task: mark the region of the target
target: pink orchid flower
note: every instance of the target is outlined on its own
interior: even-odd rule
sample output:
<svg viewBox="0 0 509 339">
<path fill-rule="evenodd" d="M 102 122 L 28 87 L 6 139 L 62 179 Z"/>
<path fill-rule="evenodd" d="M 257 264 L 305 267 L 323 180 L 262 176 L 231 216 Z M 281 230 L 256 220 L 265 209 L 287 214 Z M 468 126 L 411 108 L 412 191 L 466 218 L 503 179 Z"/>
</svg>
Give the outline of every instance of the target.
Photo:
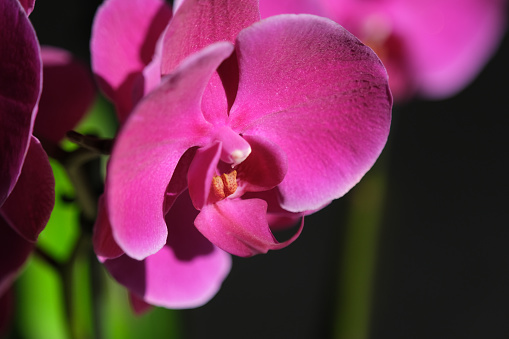
<svg viewBox="0 0 509 339">
<path fill-rule="evenodd" d="M 0 54 L 0 114 L 2 123 L 0 137 L 0 255 L 4 260 L 0 261 L 0 296 L 8 289 L 26 260 L 34 248 L 34 244 L 47 222 L 54 205 L 54 180 L 47 156 L 38 140 L 32 135 L 41 89 L 41 58 L 39 45 L 33 28 L 25 11 L 17 0 L 0 0 L 0 41 L 6 52 Z"/>
<path fill-rule="evenodd" d="M 349 191 L 373 165 L 385 145 L 390 127 L 392 101 L 385 68 L 373 52 L 340 26 L 330 20 L 309 15 L 284 15 L 259 21 L 258 1 L 209 1 L 187 0 L 182 2 L 159 41 L 154 58 L 160 65 L 160 82 L 136 104 L 119 132 L 108 167 L 105 198 L 96 224 L 94 244 L 97 254 L 114 277 L 138 297 L 151 304 L 172 308 L 196 307 L 206 303 L 217 291 L 230 269 L 231 259 L 228 253 L 246 257 L 287 246 L 300 234 L 304 215 L 320 209 Z M 92 41 L 92 58 L 108 58 L 101 48 L 112 44 L 112 40 L 133 41 L 127 37 L 133 30 L 115 29 L 108 33 L 102 26 L 125 15 L 129 19 L 125 0 L 108 0 L 97 16 Z M 290 240 L 278 242 L 271 231 L 278 222 L 301 220 L 300 228 Z M 101 79 L 109 79 L 107 68 L 101 68 Z M 106 20 L 106 8 L 110 8 L 112 19 Z M 129 72 L 110 69 L 113 74 Z M 121 60 L 119 66 L 132 64 Z"/>
<path fill-rule="evenodd" d="M 92 29 L 92 37 L 90 42 L 92 67 L 99 86 L 103 92 L 115 105 L 118 118 L 122 123 L 129 114 L 134 106 L 148 91 L 160 82 L 160 49 L 156 48 L 157 42 L 161 34 L 167 25 L 172 15 L 170 6 L 164 0 L 142 0 L 112 1 L 104 1 L 97 11 Z"/>
<path fill-rule="evenodd" d="M 332 19 L 344 26 L 375 51 L 387 67 L 392 92 L 397 100 L 408 98 L 415 94 L 432 99 L 440 99 L 454 95 L 470 83 L 482 69 L 497 48 L 506 30 L 507 0 L 421 0 L 417 1 L 395 0 L 288 0 L 280 2 L 265 0 L 260 0 L 262 17 L 283 13 L 308 13 L 311 7 L 314 12 Z"/>
</svg>

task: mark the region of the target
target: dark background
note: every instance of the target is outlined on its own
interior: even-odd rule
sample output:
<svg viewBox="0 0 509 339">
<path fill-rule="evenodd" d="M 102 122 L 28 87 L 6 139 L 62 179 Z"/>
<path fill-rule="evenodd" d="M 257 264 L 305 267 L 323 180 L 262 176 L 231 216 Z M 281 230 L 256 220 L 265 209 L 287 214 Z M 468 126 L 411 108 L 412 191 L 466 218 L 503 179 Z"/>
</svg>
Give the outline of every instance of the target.
<svg viewBox="0 0 509 339">
<path fill-rule="evenodd" d="M 508 148 L 507 133 L 509 126 L 508 79 L 509 42 L 507 35 L 498 52 L 475 81 L 460 94 L 448 100 L 430 102 L 417 100 L 395 108 L 390 139 L 382 158 L 388 169 L 388 185 L 378 248 L 371 335 L 372 339 L 423 338 L 509 338 L 509 211 Z M 320 212 L 307 218 L 305 228 L 300 238 L 287 249 L 248 259 L 235 258 L 232 271 L 218 295 L 208 304 L 198 309 L 181 311 L 187 338 L 330 338 L 337 290 L 342 281 L 339 273 L 345 228 L 345 216 L 352 192 Z M 31 17 L 41 43 L 63 47 L 87 60 L 90 29 L 95 10 L 100 1 L 93 0 L 39 0 Z"/>
</svg>

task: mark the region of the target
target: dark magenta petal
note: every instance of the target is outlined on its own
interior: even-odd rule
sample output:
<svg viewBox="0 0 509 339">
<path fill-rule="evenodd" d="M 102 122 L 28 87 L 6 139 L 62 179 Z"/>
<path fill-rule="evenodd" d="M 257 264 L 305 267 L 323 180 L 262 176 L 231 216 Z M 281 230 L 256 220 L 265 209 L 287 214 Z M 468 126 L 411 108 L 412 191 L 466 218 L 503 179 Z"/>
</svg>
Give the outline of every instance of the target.
<svg viewBox="0 0 509 339">
<path fill-rule="evenodd" d="M 372 166 L 386 143 L 391 119 L 392 98 L 387 83 L 387 72 L 375 54 L 339 25 L 328 19 L 303 14 L 299 15 L 283 15 L 266 19 L 244 30 L 239 34 L 236 44 L 240 76 L 238 95 L 230 113 L 230 126 L 236 131 L 244 135 L 256 135 L 277 144 L 286 154 L 288 162 L 288 172 L 279 187 L 282 207 L 287 210 L 297 212 L 316 209 L 343 195 L 355 185 Z"/>
<path fill-rule="evenodd" d="M 239 183 L 239 190 L 253 192 L 269 190 L 278 185 L 284 178 L 286 174 L 288 165 L 286 155 L 279 146 L 265 139 L 255 136 L 244 135 L 244 137 L 249 143 L 252 149 L 251 154 L 237 167 L 237 176 Z"/>
<path fill-rule="evenodd" d="M 0 214 L 0 254 L 3 259 L 0 262 L 0 295 L 2 295 L 11 285 L 16 278 L 19 271 L 27 259 L 34 248 L 34 244 L 25 240 L 10 227 Z"/>
<path fill-rule="evenodd" d="M 187 180 L 189 189 L 189 194 L 195 208 L 199 210 L 207 203 L 210 191 L 211 184 L 213 175 L 217 175 L 217 167 L 221 153 L 221 147 L 223 145 L 219 142 L 215 142 L 209 146 L 203 147 L 197 150 L 194 158 L 189 168 Z"/>
<path fill-rule="evenodd" d="M 2 294 L 0 294 L 0 335 L 5 335 L 10 327 L 13 318 L 14 308 L 14 298 L 15 296 L 13 288 L 10 288 Z"/>
<path fill-rule="evenodd" d="M 269 250 L 281 249 L 292 243 L 300 234 L 303 224 L 297 233 L 290 239 L 281 243 L 277 241 L 270 230 L 266 217 L 267 211 L 267 203 L 262 199 L 233 200 L 227 198 L 216 203 L 207 205 L 200 212 L 195 221 L 196 228 L 208 239 L 217 246 L 232 254 L 243 257 L 249 257 L 258 254 L 265 253 Z"/>
<path fill-rule="evenodd" d="M 35 242 L 39 234 L 44 228 L 48 221 L 54 206 L 55 198 L 55 183 L 53 173 L 48 158 L 41 145 L 35 137 L 32 137 L 30 146 L 18 181 L 11 194 L 0 209 L 0 214 L 10 226 L 28 241 Z"/>
<path fill-rule="evenodd" d="M 39 104 L 39 108 L 34 129 L 34 133 L 45 146 L 46 141 L 56 145 L 65 137 L 66 132 L 74 128 L 91 106 L 96 93 L 95 87 L 92 76 L 90 72 L 84 63 L 74 57 L 67 51 L 55 47 L 43 46 L 41 50 L 43 65 L 43 89 Z"/>
<path fill-rule="evenodd" d="M 169 234 L 167 243 L 161 250 L 141 261 L 134 260 L 125 255 L 105 262 L 105 266 L 117 281 L 125 286 L 133 293 L 148 303 L 169 308 L 189 308 L 201 306 L 208 301 L 216 294 L 231 268 L 231 256 L 212 244 L 197 231 L 193 224 L 193 220 L 198 212 L 193 208 L 188 194 L 184 193 L 175 203 L 166 218 Z"/>
<path fill-rule="evenodd" d="M 153 308 L 154 307 L 150 304 L 146 303 L 142 298 L 131 292 L 129 292 L 129 299 L 131 306 L 133 310 L 136 315 L 141 315 L 147 312 Z"/>
<path fill-rule="evenodd" d="M 135 84 L 139 80 L 145 67 L 152 61 L 157 41 L 171 18 L 171 10 L 165 1 L 159 0 L 107 0 L 99 8 L 95 17 L 92 29 L 91 44 L 92 69 L 97 76 L 99 86 L 110 99 L 115 103 L 120 120 L 123 121 L 128 115 L 135 103 L 133 99 L 133 92 Z"/>
<path fill-rule="evenodd" d="M 108 210 L 105 204 L 104 196 L 101 196 L 98 204 L 98 214 L 94 225 L 92 241 L 93 240 L 94 251 L 102 263 L 107 259 L 117 258 L 124 253 L 115 241 L 112 234 L 111 226 L 109 221 Z"/>
<path fill-rule="evenodd" d="M 0 44 L 3 50 L 0 54 L 0 119 L 1 123 L 0 140 L 0 206 L 2 205 L 16 183 L 29 145 L 41 89 L 41 65 L 39 45 L 33 28 L 24 11 L 17 0 L 1 0 L 0 5 Z"/>
<path fill-rule="evenodd" d="M 208 47 L 185 60 L 176 71 L 164 79 L 159 87 L 154 90 L 139 103 L 118 135 L 110 161 L 106 184 L 109 213 L 114 237 L 121 248 L 131 257 L 140 260 L 160 250 L 166 242 L 167 230 L 163 216 L 165 195 L 168 185 L 179 160 L 186 151 L 194 146 L 210 145 L 213 127 L 206 122 L 201 112 L 200 99 L 211 75 L 222 61 L 231 54 L 233 47 L 229 42 L 220 42 Z"/>
</svg>

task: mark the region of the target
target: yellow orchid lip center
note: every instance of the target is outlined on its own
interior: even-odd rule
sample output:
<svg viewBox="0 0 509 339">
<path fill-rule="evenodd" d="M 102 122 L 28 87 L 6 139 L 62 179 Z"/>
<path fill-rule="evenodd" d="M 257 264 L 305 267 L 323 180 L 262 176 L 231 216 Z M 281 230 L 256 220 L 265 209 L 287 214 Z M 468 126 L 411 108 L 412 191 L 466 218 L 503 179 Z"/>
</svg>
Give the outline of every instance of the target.
<svg viewBox="0 0 509 339">
<path fill-rule="evenodd" d="M 212 179 L 211 188 L 211 192 L 216 199 L 221 200 L 233 194 L 237 189 L 237 182 L 236 178 L 237 176 L 237 172 L 238 171 L 234 170 L 229 173 L 224 173 L 221 175 L 215 175 Z"/>
</svg>

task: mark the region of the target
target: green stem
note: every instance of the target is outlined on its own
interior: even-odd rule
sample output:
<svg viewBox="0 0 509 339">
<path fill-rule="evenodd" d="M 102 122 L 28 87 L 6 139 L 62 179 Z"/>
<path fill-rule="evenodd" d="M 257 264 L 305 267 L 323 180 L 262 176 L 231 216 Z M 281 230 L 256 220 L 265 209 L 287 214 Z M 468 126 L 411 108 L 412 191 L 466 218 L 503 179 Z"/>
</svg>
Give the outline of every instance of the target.
<svg viewBox="0 0 509 339">
<path fill-rule="evenodd" d="M 337 295 L 334 326 L 334 339 L 367 339 L 369 335 L 373 285 L 375 273 L 377 244 L 382 215 L 386 184 L 386 168 L 380 160 L 375 166 L 350 193 L 350 204 L 346 230 L 344 252 L 340 253 L 341 257 L 340 267 L 338 280 L 339 288 Z"/>
<path fill-rule="evenodd" d="M 35 247 L 34 254 L 36 255 L 55 270 L 60 278 L 63 288 L 64 309 L 66 318 L 66 330 L 67 334 L 70 339 L 74 339 L 76 338 L 75 334 L 73 330 L 73 326 L 72 297 L 72 289 L 70 289 L 69 279 L 72 279 L 69 276 L 69 265 L 71 265 L 71 260 L 66 263 L 61 263 L 57 261 L 53 258 L 47 253 L 39 247 Z"/>
<path fill-rule="evenodd" d="M 71 152 L 61 151 L 58 159 L 65 169 L 74 188 L 77 203 L 81 211 L 81 233 L 70 257 L 66 262 L 60 263 L 56 261 L 39 248 L 37 254 L 57 270 L 62 282 L 64 298 L 64 306 L 67 319 L 69 337 L 73 339 L 86 338 L 93 334 L 97 339 L 99 334 L 98 317 L 92 314 L 86 312 L 94 312 L 96 308 L 88 310 L 88 303 L 83 304 L 83 298 L 76 293 L 94 294 L 90 291 L 81 291 L 82 288 L 88 289 L 90 285 L 83 284 L 83 270 L 92 270 L 92 264 L 90 259 L 92 251 L 91 236 L 91 231 L 97 212 L 97 194 L 91 181 L 91 177 L 84 165 L 98 158 L 101 154 L 87 148 L 81 147 Z M 94 288 L 98 286 L 91 281 Z M 91 323 L 86 321 L 91 319 Z"/>
<path fill-rule="evenodd" d="M 77 201 L 85 218 L 88 220 L 94 220 L 97 213 L 97 199 L 95 195 L 92 191 L 90 183 L 88 182 L 83 166 L 86 163 L 99 157 L 99 154 L 95 153 L 83 148 L 80 148 L 72 152 L 68 153 L 66 157 L 61 161 L 68 174 L 70 180 L 74 187 Z"/>
<path fill-rule="evenodd" d="M 66 262 L 62 263 L 58 262 L 42 249 L 37 246 L 34 252 L 37 256 L 49 265 L 56 271 L 60 278 L 62 283 L 63 289 L 64 308 L 66 317 L 67 331 L 69 338 L 73 339 L 80 338 L 79 334 L 75 330 L 75 321 L 73 299 L 73 272 L 77 259 L 82 254 L 80 254 L 83 250 L 84 240 L 84 236 L 81 234 L 70 257 Z"/>
<path fill-rule="evenodd" d="M 95 339 L 101 339 L 103 331 L 102 324 L 102 316 L 101 297 L 103 297 L 102 282 L 102 272 L 97 258 L 93 252 L 90 252 L 88 258 L 88 262 L 90 269 L 91 297 L 92 298 L 91 302 L 93 334 Z"/>
</svg>

